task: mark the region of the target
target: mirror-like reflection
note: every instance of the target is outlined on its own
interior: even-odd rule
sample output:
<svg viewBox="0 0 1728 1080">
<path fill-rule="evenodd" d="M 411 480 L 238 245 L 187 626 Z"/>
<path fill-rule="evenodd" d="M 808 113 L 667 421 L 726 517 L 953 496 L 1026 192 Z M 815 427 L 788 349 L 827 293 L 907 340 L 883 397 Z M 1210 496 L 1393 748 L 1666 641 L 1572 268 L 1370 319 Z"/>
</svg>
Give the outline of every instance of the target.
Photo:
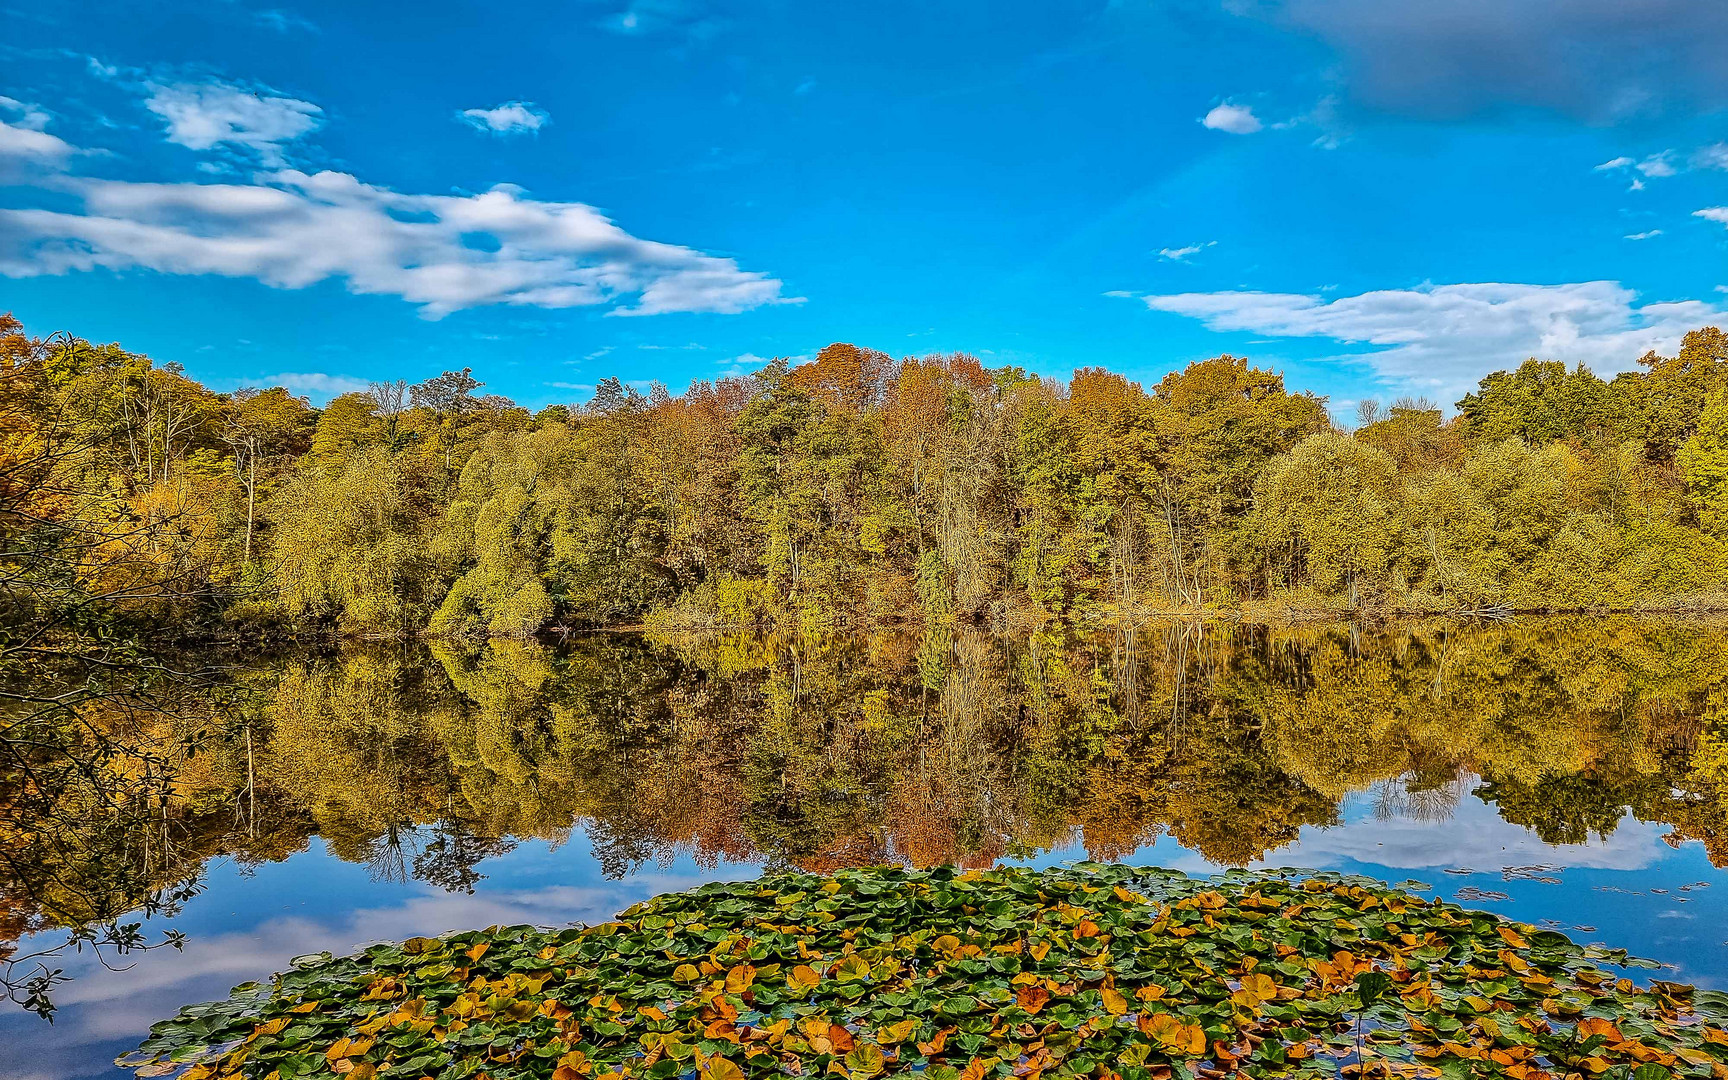
<svg viewBox="0 0 1728 1080">
<path fill-rule="evenodd" d="M 141 907 L 173 909 L 217 865 L 256 875 L 303 852 L 325 851 L 383 892 L 402 886 L 460 897 L 480 890 L 496 867 L 521 865 L 513 849 L 554 852 L 576 832 L 591 849 L 596 881 L 644 882 L 753 863 L 817 869 L 895 861 L 920 865 L 1085 856 L 1229 865 L 1296 860 L 1488 871 L 1480 896 L 1492 902 L 1499 880 L 1559 881 L 1535 854 L 1479 842 L 1484 819 L 1552 848 L 1583 844 L 1585 866 L 1607 866 L 1625 829 L 1728 865 L 1728 756 L 1720 736 L 1728 693 L 1728 629 L 1711 624 L 1589 619 L 1529 620 L 1506 623 L 1267 628 L 1169 623 L 1094 642 L 1038 637 L 1014 645 L 970 630 L 825 641 L 592 634 L 557 644 L 354 648 L 232 665 L 217 692 L 161 710 L 89 708 L 83 720 L 137 753 L 100 756 L 55 819 L 10 815 L 0 845 L 0 948 L 34 949 L 61 933 Z M 155 779 L 127 814 L 89 792 L 136 782 L 142 770 Z M 362 910 L 369 891 L 343 870 L 344 888 L 318 902 Z M 1419 835 L 1429 852 L 1413 862 L 1383 853 Z M 164 989 L 158 1016 L 183 1004 Z M 116 978 L 93 968 L 78 979 Z"/>
</svg>

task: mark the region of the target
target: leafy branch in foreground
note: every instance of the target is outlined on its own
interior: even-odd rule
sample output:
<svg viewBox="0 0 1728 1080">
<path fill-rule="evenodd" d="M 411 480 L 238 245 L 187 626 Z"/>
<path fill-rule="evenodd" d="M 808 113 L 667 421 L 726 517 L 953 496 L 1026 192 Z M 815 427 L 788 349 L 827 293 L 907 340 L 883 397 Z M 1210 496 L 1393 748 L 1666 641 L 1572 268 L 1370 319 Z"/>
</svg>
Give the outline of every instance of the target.
<svg viewBox="0 0 1728 1080">
<path fill-rule="evenodd" d="M 1662 981 L 1642 987 L 1593 963 L 1634 964 L 1622 951 L 1577 946 L 1564 936 L 1351 877 L 1231 873 L 1203 882 L 1167 870 L 1085 864 L 1068 869 L 980 871 L 876 869 L 715 884 L 646 901 L 601 926 L 555 930 L 508 926 L 375 946 L 355 957 L 307 956 L 267 984 L 243 984 L 228 1000 L 187 1008 L 120 1063 L 151 1077 L 180 1071 L 183 1080 L 324 1075 L 654 1080 L 837 1075 L 847 1080 L 921 1071 L 928 1080 L 1086 1076 L 1107 1080 L 1170 1080 L 1173 1076 L 1505 1076 L 1520 1080 L 1579 1075 L 1718 1078 L 1728 1074 L 1728 995 Z M 1366 1062 L 1355 1016 L 1377 1051 Z"/>
</svg>

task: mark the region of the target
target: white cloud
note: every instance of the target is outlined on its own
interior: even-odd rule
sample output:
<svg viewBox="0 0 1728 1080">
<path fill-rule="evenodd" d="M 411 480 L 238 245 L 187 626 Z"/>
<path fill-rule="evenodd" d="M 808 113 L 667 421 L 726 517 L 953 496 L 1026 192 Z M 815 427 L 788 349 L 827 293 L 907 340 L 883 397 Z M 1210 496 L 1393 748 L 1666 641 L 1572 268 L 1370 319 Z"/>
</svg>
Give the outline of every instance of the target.
<svg viewBox="0 0 1728 1080">
<path fill-rule="evenodd" d="M 1262 130 L 1263 125 L 1261 121 L 1253 112 L 1251 107 L 1225 102 L 1214 107 L 1199 121 L 1207 128 L 1240 135 L 1250 134 Z"/>
<path fill-rule="evenodd" d="M 255 154 L 266 166 L 281 166 L 283 145 L 317 129 L 322 123 L 322 108 L 307 101 L 250 90 L 241 86 L 218 82 L 199 84 L 151 84 L 146 107 L 167 122 L 168 141 L 196 150 L 207 150 L 224 145 L 242 148 Z"/>
<path fill-rule="evenodd" d="M 1178 248 L 1170 248 L 1160 249 L 1159 254 L 1161 258 L 1171 261 L 1180 262 L 1216 244 L 1216 241 L 1207 241 L 1202 243 Z"/>
<path fill-rule="evenodd" d="M 1628 156 L 1619 156 L 1594 167 L 1594 171 L 1603 172 L 1615 172 L 1631 169 L 1648 178 L 1664 178 L 1676 175 L 1680 169 L 1674 164 L 1674 150 L 1666 150 L 1649 155 L 1640 161 Z M 1634 178 L 1632 190 L 1642 190 L 1643 182 Z"/>
<path fill-rule="evenodd" d="M 45 129 L 50 118 L 47 112 L 38 106 L 20 101 L 0 94 L 0 113 L 11 115 L 16 126 L 29 130 L 39 132 Z"/>
<path fill-rule="evenodd" d="M 1728 143 L 1717 143 L 1700 149 L 1694 153 L 1691 162 L 1694 168 L 1709 168 L 1721 170 L 1728 170 Z"/>
<path fill-rule="evenodd" d="M 457 119 L 480 131 L 502 136 L 536 132 L 551 121 L 549 113 L 530 102 L 510 101 L 489 109 L 472 108 L 460 111 L 457 115 Z"/>
<path fill-rule="evenodd" d="M 0 209 L 0 274 L 17 278 L 61 274 L 76 270 L 141 268 L 175 274 L 253 277 L 273 287 L 294 289 L 338 278 L 354 293 L 400 296 L 433 320 L 462 309 L 498 304 L 550 308 L 613 304 L 635 296 L 635 303 L 612 310 L 621 315 L 697 312 L 735 313 L 770 303 L 799 302 L 781 296 L 782 283 L 760 272 L 741 270 L 734 260 L 632 236 L 585 204 L 536 201 L 509 184 L 470 196 L 402 194 L 338 173 L 279 170 L 247 184 L 146 183 L 61 177 L 57 186 L 82 198 L 84 210 Z"/>
<path fill-rule="evenodd" d="M 1694 212 L 1694 216 L 1723 224 L 1728 226 L 1728 206 L 1720 206 L 1702 209 Z"/>
<path fill-rule="evenodd" d="M 1643 161 L 1637 164 L 1636 169 L 1646 177 L 1655 178 L 1661 178 L 1673 176 L 1678 171 L 1672 161 L 1672 151 L 1665 151 L 1649 156 Z"/>
<path fill-rule="evenodd" d="M 1651 349 L 1672 354 L 1684 332 L 1722 317 L 1722 309 L 1701 301 L 1636 303 L 1636 294 L 1611 280 L 1547 286 L 1506 283 L 1461 284 L 1377 291 L 1325 301 L 1321 296 L 1243 291 L 1141 296 L 1148 308 L 1199 319 L 1211 330 L 1290 338 L 1326 338 L 1343 344 L 1376 346 L 1368 351 L 1335 357 L 1336 362 L 1366 363 L 1386 383 L 1449 395 L 1470 389 L 1478 378 L 1491 370 L 1514 367 L 1528 357 L 1583 363 L 1603 374 L 1634 368 L 1636 359 Z M 1721 220 L 1728 224 L 1728 208 L 1721 208 Z"/>
<path fill-rule="evenodd" d="M 1637 241 L 1654 238 L 1663 235 L 1664 230 L 1658 229 L 1654 229 L 1625 235 L 1624 239 Z"/>
<path fill-rule="evenodd" d="M 370 386 L 369 381 L 348 376 L 313 372 L 307 373 L 288 372 L 265 376 L 255 381 L 254 385 L 261 387 L 271 387 L 280 386 L 297 393 L 304 394 L 320 403 L 342 394 L 366 392 Z"/>
<path fill-rule="evenodd" d="M 0 181 L 7 182 L 22 179 L 29 172 L 37 170 L 55 170 L 63 166 L 76 152 L 76 148 L 55 136 L 29 126 L 15 125 L 0 120 Z"/>
<path fill-rule="evenodd" d="M 1640 161 L 1627 156 L 1620 156 L 1595 167 L 1595 171 L 1611 172 L 1632 169 L 1644 177 L 1654 179 L 1672 177 L 1685 170 L 1712 169 L 1728 171 L 1728 143 L 1721 142 L 1698 148 L 1683 158 L 1674 150 L 1666 150 L 1648 156 Z M 1644 186 L 1643 180 L 1634 177 L 1631 190 L 1641 190 Z"/>
<path fill-rule="evenodd" d="M 613 304 L 611 315 L 647 315 L 674 312 L 736 313 L 766 304 L 803 302 L 781 295 L 782 282 L 761 272 L 742 270 L 733 259 L 631 236 L 590 205 L 534 200 L 512 184 L 467 196 L 400 193 L 364 182 L 350 174 L 283 169 L 257 174 L 249 184 L 152 183 L 96 179 L 56 173 L 36 186 L 53 190 L 60 208 L 0 208 L 0 276 L 24 278 L 103 268 L 116 271 L 138 268 L 173 274 L 255 278 L 272 287 L 293 289 L 336 278 L 353 293 L 397 296 L 420 306 L 423 317 L 435 320 L 457 310 L 499 304 L 547 309 Z M 0 166 L 17 161 L 56 164 L 78 150 L 49 135 L 0 124 Z M 68 195 L 82 204 L 81 209 L 64 208 Z"/>
</svg>

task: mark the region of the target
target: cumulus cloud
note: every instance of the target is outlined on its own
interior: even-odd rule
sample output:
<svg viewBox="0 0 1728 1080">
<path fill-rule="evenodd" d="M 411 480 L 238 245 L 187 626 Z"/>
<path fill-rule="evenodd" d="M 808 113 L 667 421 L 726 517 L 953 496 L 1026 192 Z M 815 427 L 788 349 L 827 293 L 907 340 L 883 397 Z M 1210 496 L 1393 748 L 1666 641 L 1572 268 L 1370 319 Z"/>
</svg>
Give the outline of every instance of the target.
<svg viewBox="0 0 1728 1080">
<path fill-rule="evenodd" d="M 736 313 L 766 304 L 802 302 L 781 295 L 782 282 L 726 258 L 632 236 L 588 204 L 536 200 L 510 184 L 469 196 L 401 193 L 363 182 L 351 174 L 281 169 L 257 174 L 249 184 L 148 183 L 52 174 L 38 185 L 53 192 L 56 206 L 0 209 L 0 276 L 20 278 L 102 269 L 255 278 L 272 287 L 293 289 L 338 279 L 353 293 L 397 296 L 419 306 L 424 317 L 435 320 L 457 310 L 498 304 L 544 308 L 612 305 L 611 315 L 646 315 L 673 312 Z M 47 134 L 0 124 L 0 164 L 61 161 L 76 149 Z"/>
<path fill-rule="evenodd" d="M 1337 50 L 1347 97 L 1366 107 L 1430 117 L 1459 118 L 1511 107 L 1536 107 L 1603 124 L 1674 109 L 1728 106 L 1728 6 L 1712 0 L 1453 0 L 1443 3 L 1387 3 L 1383 0 L 1226 0 L 1229 9 L 1318 36 Z"/>
<path fill-rule="evenodd" d="M 550 308 L 601 305 L 635 297 L 634 304 L 613 308 L 613 314 L 640 315 L 679 312 L 735 312 L 785 300 L 778 280 L 688 248 L 635 238 L 585 204 L 536 201 L 508 184 L 471 196 L 401 194 L 341 173 L 280 170 L 249 184 L 159 184 L 104 180 L 68 180 L 64 186 L 82 197 L 84 213 L 42 209 L 0 210 L 0 274 L 16 277 L 62 274 L 73 270 L 146 268 L 166 273 L 252 277 L 277 288 L 300 288 L 329 279 L 342 279 L 353 293 L 400 296 L 434 320 L 457 310 L 497 304 Z"/>
<path fill-rule="evenodd" d="M 168 141 L 196 150 L 207 150 L 220 146 L 236 147 L 256 155 L 263 164 L 275 167 L 282 164 L 282 146 L 315 130 L 322 124 L 322 108 L 309 102 L 220 82 L 197 83 L 151 84 L 145 107 L 166 121 Z"/>
<path fill-rule="evenodd" d="M 1252 112 L 1252 107 L 1225 102 L 1214 107 L 1199 121 L 1209 129 L 1240 135 L 1251 134 L 1263 129 L 1262 121 Z"/>
<path fill-rule="evenodd" d="M 456 118 L 479 131 L 501 136 L 534 133 L 550 122 L 550 114 L 530 102 L 510 101 L 490 109 L 472 108 L 460 111 Z"/>
<path fill-rule="evenodd" d="M 1185 261 L 1190 257 L 1216 244 L 1216 241 L 1207 241 L 1198 244 L 1176 248 L 1168 248 L 1160 249 L 1159 254 L 1164 260 L 1179 262 Z"/>
<path fill-rule="evenodd" d="M 1694 212 L 1694 216 L 1726 225 L 1728 225 L 1728 206 L 1717 206 L 1698 210 Z"/>
<path fill-rule="evenodd" d="M 1490 370 L 1513 367 L 1530 357 L 1585 364 L 1602 374 L 1631 369 L 1639 356 L 1652 349 L 1672 354 L 1686 331 L 1722 317 L 1722 309 L 1700 301 L 1638 303 L 1636 293 L 1610 280 L 1557 285 L 1478 283 L 1377 291 L 1330 300 L 1314 295 L 1237 291 L 1140 296 L 1147 307 L 1200 320 L 1208 329 L 1287 338 L 1325 338 L 1345 345 L 1373 347 L 1335 359 L 1366 364 L 1388 384 L 1450 395 L 1466 390 Z M 1728 207 L 1718 219 L 1728 223 Z"/>
</svg>

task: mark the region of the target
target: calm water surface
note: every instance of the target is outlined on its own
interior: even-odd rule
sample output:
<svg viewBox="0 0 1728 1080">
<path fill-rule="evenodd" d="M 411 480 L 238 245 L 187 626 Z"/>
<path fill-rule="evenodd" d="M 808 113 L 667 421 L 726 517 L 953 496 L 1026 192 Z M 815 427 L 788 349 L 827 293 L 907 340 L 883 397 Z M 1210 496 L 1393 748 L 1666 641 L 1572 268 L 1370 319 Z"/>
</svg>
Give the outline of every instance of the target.
<svg viewBox="0 0 1728 1080">
<path fill-rule="evenodd" d="M 0 1014 L 0 1077 L 122 1076 L 111 1064 L 157 1019 L 282 968 L 297 954 L 495 923 L 599 922 L 651 894 L 788 865 L 817 869 L 891 861 L 977 865 L 1115 859 L 1206 873 L 1231 865 L 1326 867 L 1400 881 L 1671 964 L 1664 977 L 1728 988 L 1728 806 L 1692 759 L 1699 735 L 1728 704 L 1728 632 L 1712 625 L 1527 619 L 1509 625 L 1265 630 L 1170 625 L 1090 643 L 1039 639 L 1012 647 L 965 632 L 823 643 L 595 636 L 554 648 L 506 643 L 476 650 L 366 650 L 282 657 L 236 670 L 219 714 L 205 720 L 206 749 L 185 764 L 162 844 L 114 844 L 138 894 L 176 880 L 202 885 L 178 913 L 151 921 L 187 934 L 185 949 L 130 956 L 118 972 L 76 953 L 55 961 L 70 973 L 53 1026 L 17 1011 Z M 1 896 L 26 948 L 54 943 L 82 914 L 64 867 L 33 874 L 15 850 Z"/>
</svg>

